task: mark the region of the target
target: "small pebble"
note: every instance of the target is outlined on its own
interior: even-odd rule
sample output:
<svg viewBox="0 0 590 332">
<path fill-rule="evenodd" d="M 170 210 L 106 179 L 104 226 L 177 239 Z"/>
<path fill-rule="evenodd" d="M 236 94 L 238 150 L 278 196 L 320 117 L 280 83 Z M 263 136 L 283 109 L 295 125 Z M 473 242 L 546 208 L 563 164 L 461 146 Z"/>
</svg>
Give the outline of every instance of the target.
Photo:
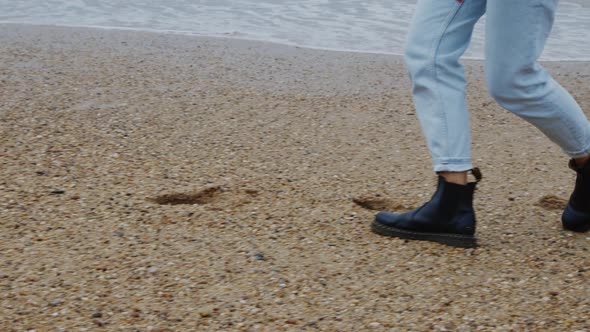
<svg viewBox="0 0 590 332">
<path fill-rule="evenodd" d="M 96 312 L 92 314 L 92 318 L 100 318 L 102 317 L 102 313 L 98 312 Z"/>
<path fill-rule="evenodd" d="M 64 190 L 56 189 L 57 190 L 53 190 L 52 189 L 51 194 L 64 194 L 65 192 Z"/>
<path fill-rule="evenodd" d="M 209 317 L 211 316 L 211 312 L 210 310 L 205 308 L 200 308 L 202 309 L 197 310 L 197 312 L 199 315 L 199 316 L 204 318 Z"/>
<path fill-rule="evenodd" d="M 62 299 L 60 298 L 53 300 L 50 304 L 50 306 L 57 306 L 62 303 Z"/>
<path fill-rule="evenodd" d="M 369 327 L 373 329 L 379 328 L 382 325 L 378 322 L 373 322 L 369 324 Z"/>
</svg>

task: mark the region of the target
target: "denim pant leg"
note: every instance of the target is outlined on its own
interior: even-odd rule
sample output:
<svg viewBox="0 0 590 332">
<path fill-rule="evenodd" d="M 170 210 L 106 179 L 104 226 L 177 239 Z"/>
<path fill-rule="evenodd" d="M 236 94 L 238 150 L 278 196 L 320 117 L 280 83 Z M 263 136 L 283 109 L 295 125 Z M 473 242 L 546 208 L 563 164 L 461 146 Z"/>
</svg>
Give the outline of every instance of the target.
<svg viewBox="0 0 590 332">
<path fill-rule="evenodd" d="M 470 41 L 474 25 L 486 10 L 486 0 L 419 0 L 409 33 L 405 54 L 406 65 L 412 79 L 414 100 L 418 116 L 432 156 L 435 171 L 464 171 L 472 168 L 470 146 L 470 126 L 465 93 L 466 87 L 463 68 L 459 61 Z"/>
<path fill-rule="evenodd" d="M 488 86 L 492 95 L 501 106 L 530 122 L 556 143 L 571 157 L 580 157 L 590 154 L 590 124 L 580 107 L 568 92 L 558 84 L 542 66 L 537 62 L 552 27 L 558 0 L 491 0 L 487 2 L 486 41 L 486 70 Z"/>
</svg>

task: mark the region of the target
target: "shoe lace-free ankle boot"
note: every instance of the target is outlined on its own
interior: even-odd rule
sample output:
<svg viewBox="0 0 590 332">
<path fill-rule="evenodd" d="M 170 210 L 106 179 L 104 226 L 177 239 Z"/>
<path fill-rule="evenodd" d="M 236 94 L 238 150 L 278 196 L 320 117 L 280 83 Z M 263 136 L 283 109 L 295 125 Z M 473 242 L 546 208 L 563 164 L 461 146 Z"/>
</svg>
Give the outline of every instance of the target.
<svg viewBox="0 0 590 332">
<path fill-rule="evenodd" d="M 574 159 L 569 161 L 569 167 L 577 173 L 577 176 L 574 190 L 562 215 L 562 224 L 565 229 L 578 232 L 583 232 L 590 231 L 590 162 L 586 162 L 583 167 L 578 167 Z"/>
<path fill-rule="evenodd" d="M 471 171 L 477 182 L 471 182 L 466 185 L 461 185 L 445 181 L 443 177 L 439 175 L 437 189 L 429 201 L 417 209 L 404 213 L 399 214 L 387 212 L 379 212 L 372 223 L 371 227 L 374 232 L 383 235 L 407 239 L 431 241 L 453 246 L 468 248 L 477 246 L 477 241 L 475 236 L 476 222 L 475 213 L 473 207 L 473 195 L 477 184 L 482 178 L 480 170 L 475 168 Z"/>
</svg>

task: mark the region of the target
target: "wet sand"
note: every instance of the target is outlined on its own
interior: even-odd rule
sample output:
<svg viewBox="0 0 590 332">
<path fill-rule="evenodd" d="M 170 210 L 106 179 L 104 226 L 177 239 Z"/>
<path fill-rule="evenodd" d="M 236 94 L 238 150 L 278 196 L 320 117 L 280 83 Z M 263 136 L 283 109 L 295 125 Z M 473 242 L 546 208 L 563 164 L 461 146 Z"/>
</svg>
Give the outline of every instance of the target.
<svg viewBox="0 0 590 332">
<path fill-rule="evenodd" d="M 479 249 L 457 249 L 430 243 L 383 238 L 368 229 L 376 208 L 411 209 L 430 197 L 436 181 L 411 100 L 409 81 L 400 57 L 320 51 L 260 42 L 94 29 L 0 25 L 0 331 L 291 331 L 590 331 L 590 234 L 576 234 L 560 229 L 560 211 L 573 186 L 574 174 L 567 167 L 567 157 L 535 128 L 498 107 L 487 94 L 481 62 L 467 60 L 474 160 L 485 176 L 476 193 Z M 590 63 L 553 62 L 546 66 L 590 113 Z"/>
</svg>

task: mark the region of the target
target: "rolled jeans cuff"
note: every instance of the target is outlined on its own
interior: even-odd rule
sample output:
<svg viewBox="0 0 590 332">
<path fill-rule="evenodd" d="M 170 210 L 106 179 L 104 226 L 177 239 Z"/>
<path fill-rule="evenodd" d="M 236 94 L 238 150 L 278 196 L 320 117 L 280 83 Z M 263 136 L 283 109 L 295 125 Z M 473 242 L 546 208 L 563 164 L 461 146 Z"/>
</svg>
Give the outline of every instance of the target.
<svg viewBox="0 0 590 332">
<path fill-rule="evenodd" d="M 459 172 L 468 171 L 474 168 L 473 167 L 470 159 L 434 159 L 434 172 Z"/>
<path fill-rule="evenodd" d="M 589 155 L 590 155 L 590 144 L 588 144 L 584 149 L 577 151 L 573 152 L 569 151 L 564 151 L 569 157 L 574 158 L 578 158 L 585 157 Z"/>
</svg>

